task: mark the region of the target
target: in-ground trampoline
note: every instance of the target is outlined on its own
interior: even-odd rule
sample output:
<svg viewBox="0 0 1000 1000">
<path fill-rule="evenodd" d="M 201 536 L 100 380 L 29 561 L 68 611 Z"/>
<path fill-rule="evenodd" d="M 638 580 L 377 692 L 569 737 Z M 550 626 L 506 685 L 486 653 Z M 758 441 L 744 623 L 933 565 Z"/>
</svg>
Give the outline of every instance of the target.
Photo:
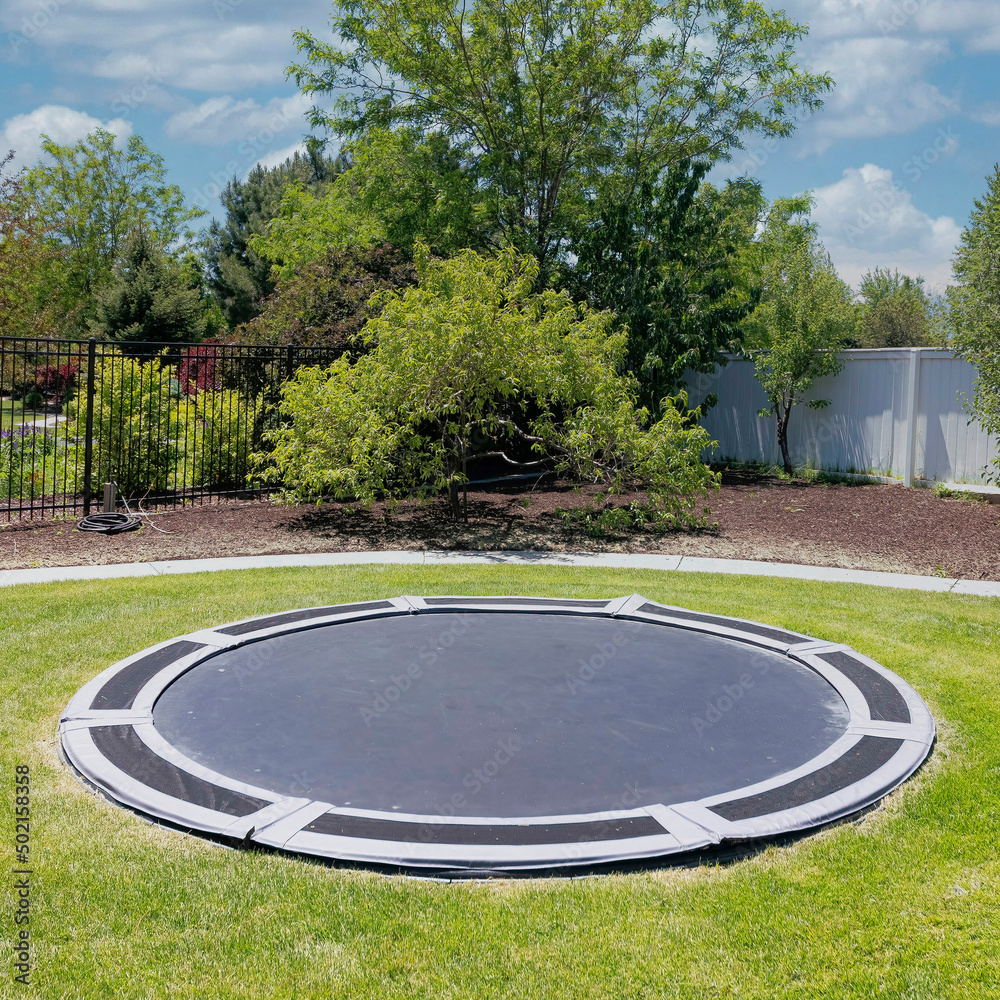
<svg viewBox="0 0 1000 1000">
<path fill-rule="evenodd" d="M 926 706 L 905 681 L 851 648 L 761 624 L 663 606 L 637 595 L 608 601 L 522 598 L 408 597 L 287 612 L 208 629 L 161 643 L 113 665 L 77 693 L 60 722 L 63 747 L 72 766 L 115 801 L 185 829 L 304 854 L 378 865 L 468 874 L 560 869 L 697 852 L 730 842 L 773 838 L 829 823 L 871 806 L 914 772 L 930 752 L 936 729 Z"/>
</svg>

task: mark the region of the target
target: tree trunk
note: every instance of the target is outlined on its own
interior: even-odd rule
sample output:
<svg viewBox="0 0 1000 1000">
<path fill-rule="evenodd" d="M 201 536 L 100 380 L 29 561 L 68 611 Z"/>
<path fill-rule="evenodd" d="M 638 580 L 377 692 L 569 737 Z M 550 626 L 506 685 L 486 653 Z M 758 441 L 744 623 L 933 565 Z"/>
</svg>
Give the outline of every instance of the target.
<svg viewBox="0 0 1000 1000">
<path fill-rule="evenodd" d="M 788 446 L 788 426 L 791 410 L 791 405 L 782 405 L 777 412 L 777 435 L 785 473 L 791 476 L 794 472 L 789 453 Z"/>
<path fill-rule="evenodd" d="M 455 443 L 449 436 L 446 431 L 442 430 L 442 444 L 445 450 L 450 514 L 456 520 L 461 516 L 461 498 L 458 481 L 454 478 L 460 466 L 460 460 L 453 447 Z"/>
<path fill-rule="evenodd" d="M 453 518 L 457 520 L 461 516 L 462 510 L 461 496 L 458 483 L 453 478 L 449 482 L 449 493 L 450 511 Z"/>
</svg>

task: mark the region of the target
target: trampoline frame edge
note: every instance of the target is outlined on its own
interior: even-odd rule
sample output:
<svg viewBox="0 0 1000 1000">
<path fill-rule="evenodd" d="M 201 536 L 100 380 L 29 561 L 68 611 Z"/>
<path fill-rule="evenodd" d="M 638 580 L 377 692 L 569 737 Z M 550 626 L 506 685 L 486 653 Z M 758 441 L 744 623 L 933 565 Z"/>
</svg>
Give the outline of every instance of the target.
<svg viewBox="0 0 1000 1000">
<path fill-rule="evenodd" d="M 773 838 L 825 825 L 871 807 L 910 777 L 929 755 L 936 733 L 933 718 L 917 692 L 898 675 L 850 647 L 750 621 L 680 609 L 635 595 L 607 600 L 584 601 L 555 598 L 491 597 L 404 597 L 366 603 L 367 609 L 302 609 L 233 622 L 165 640 L 114 663 L 78 690 L 60 719 L 59 732 L 67 760 L 87 780 L 120 804 L 180 827 L 313 856 L 412 869 L 512 871 L 555 870 L 687 853 L 727 842 Z M 650 803 L 638 809 L 553 817 L 448 817 L 353 810 L 277 793 L 241 782 L 196 763 L 162 740 L 152 727 L 152 708 L 158 696 L 179 676 L 222 651 L 285 634 L 352 621 L 415 614 L 446 614 L 456 612 L 537 613 L 632 620 L 709 634 L 785 655 L 824 677 L 843 698 L 851 715 L 846 733 L 830 747 L 800 767 L 748 787 L 683 803 Z M 307 831 L 308 825 L 326 813 L 438 827 L 457 826 L 521 827 L 544 824 L 604 823 L 636 816 L 641 811 L 659 824 L 658 835 L 537 845 L 473 845 L 343 837 Z M 268 801 L 264 808 L 238 817 L 164 794 L 118 769 L 94 745 L 91 728 L 131 725 L 141 741 L 170 766 L 226 790 Z M 757 796 L 819 773 L 843 757 L 867 737 L 900 741 L 885 763 L 830 793 L 787 808 L 732 822 L 711 808 Z M 911 717 L 907 724 L 873 720 L 867 696 L 848 676 L 822 655 L 841 652 L 901 695 Z M 109 683 L 150 655 L 185 641 L 201 645 L 161 667 L 139 687 L 127 708 L 96 710 L 92 705 Z M 224 630 L 279 617 L 286 623 L 228 635 Z M 782 632 L 800 642 L 782 642 L 759 631 Z M 319 610 L 332 613 L 286 621 Z M 641 611 L 642 607 L 656 607 L 656 614 Z M 757 626 L 754 633 L 739 626 Z M 686 612 L 674 619 L 669 612 Z"/>
</svg>

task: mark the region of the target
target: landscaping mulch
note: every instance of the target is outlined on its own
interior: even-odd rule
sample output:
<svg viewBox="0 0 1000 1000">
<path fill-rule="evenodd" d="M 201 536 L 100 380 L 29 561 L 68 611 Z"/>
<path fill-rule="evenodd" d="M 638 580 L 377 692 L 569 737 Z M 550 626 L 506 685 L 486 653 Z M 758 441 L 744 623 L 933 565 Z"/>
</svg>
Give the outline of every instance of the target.
<svg viewBox="0 0 1000 1000">
<path fill-rule="evenodd" d="M 444 499 L 400 504 L 390 512 L 383 503 L 366 510 L 337 504 L 287 506 L 270 501 L 229 502 L 155 511 L 141 530 L 112 537 L 79 532 L 73 519 L 15 523 L 0 527 L 0 569 L 267 554 L 397 549 L 491 549 L 557 551 L 645 552 L 762 560 L 976 579 L 1000 579 L 1000 505 L 937 497 L 929 490 L 886 485 L 853 485 L 781 479 L 740 472 L 726 472 L 721 491 L 709 499 L 716 528 L 691 532 L 647 533 L 593 537 L 580 527 L 567 524 L 559 511 L 586 505 L 599 490 L 558 485 L 493 485 L 469 489 L 469 523 L 452 521 Z"/>
</svg>

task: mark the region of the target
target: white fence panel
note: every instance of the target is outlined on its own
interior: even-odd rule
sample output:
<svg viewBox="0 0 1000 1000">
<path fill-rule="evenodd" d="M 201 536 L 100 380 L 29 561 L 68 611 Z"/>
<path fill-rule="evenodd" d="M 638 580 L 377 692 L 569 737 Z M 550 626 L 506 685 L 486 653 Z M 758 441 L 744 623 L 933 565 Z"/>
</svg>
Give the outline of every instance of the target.
<svg viewBox="0 0 1000 1000">
<path fill-rule="evenodd" d="M 939 482 L 979 484 L 985 482 L 984 469 L 997 455 L 997 442 L 964 412 L 962 401 L 973 393 L 975 367 L 946 350 L 928 349 L 848 351 L 839 355 L 845 366 L 839 376 L 817 380 L 809 399 L 830 399 L 829 407 L 816 411 L 802 404 L 793 411 L 789 429 L 789 447 L 794 462 L 827 471 L 868 474 L 908 483 L 916 479 Z M 702 422 L 719 444 L 713 459 L 780 464 L 774 418 L 760 418 L 757 412 L 768 404 L 754 373 L 752 362 L 735 358 L 712 374 L 688 373 L 690 403 L 697 406 L 709 393 L 717 393 L 719 401 Z"/>
</svg>

